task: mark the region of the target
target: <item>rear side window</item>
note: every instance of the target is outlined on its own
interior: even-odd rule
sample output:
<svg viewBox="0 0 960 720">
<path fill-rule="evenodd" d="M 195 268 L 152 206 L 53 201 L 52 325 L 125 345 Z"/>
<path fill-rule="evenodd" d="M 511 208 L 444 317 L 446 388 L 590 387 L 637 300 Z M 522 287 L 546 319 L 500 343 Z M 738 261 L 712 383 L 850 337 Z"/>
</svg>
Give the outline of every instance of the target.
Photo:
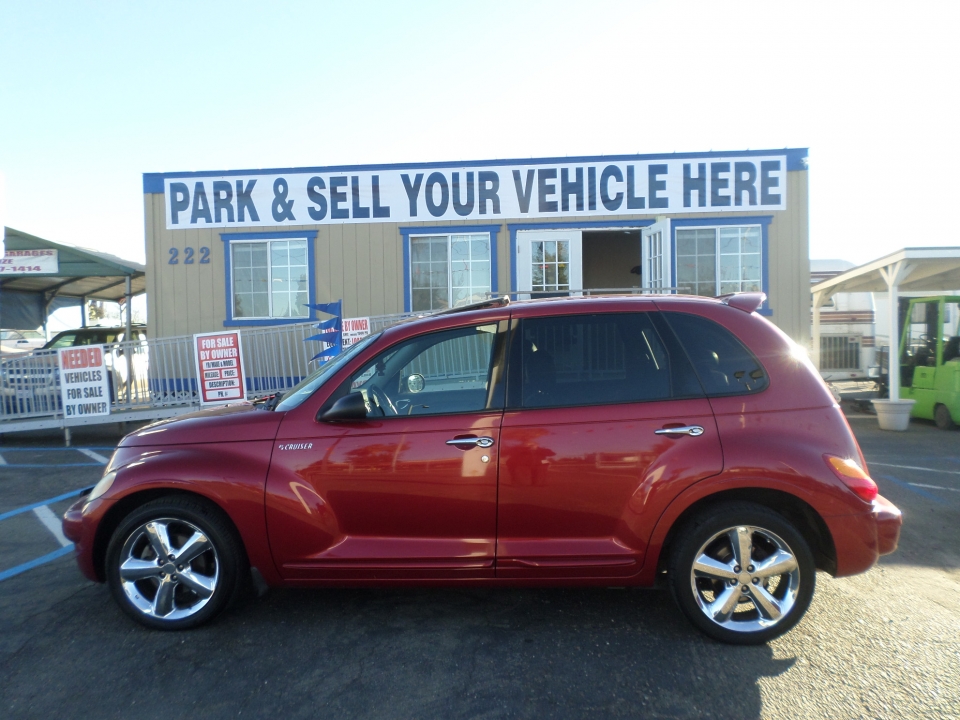
<svg viewBox="0 0 960 720">
<path fill-rule="evenodd" d="M 679 338 L 693 365 L 708 396 L 734 395 L 760 392 L 768 386 L 767 374 L 757 359 L 731 332 L 714 321 L 692 314 L 672 312 L 664 312 L 663 316 Z"/>
<path fill-rule="evenodd" d="M 49 345 L 49 349 L 57 349 L 61 348 L 72 347 L 76 338 L 76 334 L 67 334 L 56 339 L 53 343 Z"/>
<path fill-rule="evenodd" d="M 578 315 L 523 319 L 513 334 L 509 374 L 510 406 L 529 408 L 592 405 L 663 400 L 682 397 L 702 397 L 703 393 L 687 360 L 663 342 L 648 313 L 623 313 L 619 314 Z"/>
</svg>

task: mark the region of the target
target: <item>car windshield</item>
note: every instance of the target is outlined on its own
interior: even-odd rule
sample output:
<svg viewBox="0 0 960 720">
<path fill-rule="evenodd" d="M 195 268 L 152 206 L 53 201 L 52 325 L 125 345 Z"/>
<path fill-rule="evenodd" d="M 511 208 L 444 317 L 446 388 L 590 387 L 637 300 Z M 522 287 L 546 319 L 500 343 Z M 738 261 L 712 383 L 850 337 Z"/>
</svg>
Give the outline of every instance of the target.
<svg viewBox="0 0 960 720">
<path fill-rule="evenodd" d="M 332 360 L 322 365 L 313 373 L 305 378 L 287 393 L 274 410 L 278 411 L 284 411 L 292 409 L 298 406 L 317 390 L 322 384 L 340 368 L 365 348 L 374 342 L 380 335 L 380 333 L 366 337 Z"/>
</svg>

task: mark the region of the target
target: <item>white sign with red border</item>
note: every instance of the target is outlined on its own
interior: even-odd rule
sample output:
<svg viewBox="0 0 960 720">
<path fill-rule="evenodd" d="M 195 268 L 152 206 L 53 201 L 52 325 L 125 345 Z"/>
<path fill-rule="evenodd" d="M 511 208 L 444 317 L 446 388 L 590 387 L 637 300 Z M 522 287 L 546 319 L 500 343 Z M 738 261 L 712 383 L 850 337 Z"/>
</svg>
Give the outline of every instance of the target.
<svg viewBox="0 0 960 720">
<path fill-rule="evenodd" d="M 357 318 L 347 318 L 342 321 L 342 347 L 347 348 L 370 334 L 370 321 L 369 317 L 361 317 Z"/>
<path fill-rule="evenodd" d="M 65 419 L 109 415 L 111 398 L 105 354 L 103 345 L 91 345 L 82 347 L 60 348 L 58 353 L 62 407 Z"/>
<path fill-rule="evenodd" d="M 224 404 L 246 399 L 245 378 L 242 366 L 242 357 L 240 333 L 235 331 L 194 334 L 196 367 L 201 396 L 201 404 Z"/>
</svg>

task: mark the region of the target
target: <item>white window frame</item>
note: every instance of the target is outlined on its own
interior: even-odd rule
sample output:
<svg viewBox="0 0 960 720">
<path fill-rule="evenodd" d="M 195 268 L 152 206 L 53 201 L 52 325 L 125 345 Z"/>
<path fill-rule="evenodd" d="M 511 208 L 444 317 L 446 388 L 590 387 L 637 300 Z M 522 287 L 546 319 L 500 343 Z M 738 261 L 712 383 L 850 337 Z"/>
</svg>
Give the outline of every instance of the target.
<svg viewBox="0 0 960 720">
<path fill-rule="evenodd" d="M 649 249 L 645 267 L 642 269 L 645 273 L 645 287 L 658 289 L 662 289 L 664 285 L 662 273 L 663 271 L 663 230 L 659 230 L 649 233 L 647 240 Z"/>
<path fill-rule="evenodd" d="M 682 285 L 679 275 L 680 263 L 680 256 L 678 250 L 678 234 L 683 231 L 692 230 L 698 231 L 703 230 L 713 230 L 715 234 L 715 272 L 714 295 L 717 296 L 721 295 L 721 285 L 722 281 L 720 277 L 721 258 L 720 245 L 720 230 L 755 228 L 758 233 L 758 241 L 759 273 L 758 284 L 762 292 L 763 288 L 763 250 L 763 237 L 764 229 L 763 225 L 756 223 L 744 223 L 735 225 L 696 225 L 679 227 L 675 228 L 673 254 L 676 258 L 677 272 L 676 286 L 678 294 L 687 294 L 680 292 Z M 739 281 L 742 285 L 742 277 Z"/>
<path fill-rule="evenodd" d="M 310 310 L 306 307 L 303 316 L 295 315 L 279 316 L 273 314 L 273 293 L 271 288 L 267 293 L 269 315 L 263 316 L 238 316 L 236 310 L 236 278 L 237 266 L 235 261 L 234 248 L 239 245 L 267 244 L 267 263 L 266 270 L 269 283 L 272 276 L 272 253 L 271 244 L 280 242 L 303 241 L 304 245 L 307 273 L 307 287 L 305 292 L 310 303 L 310 256 L 309 237 L 303 237 L 291 237 L 233 240 L 229 241 L 230 263 L 230 288 L 231 318 L 236 321 L 271 320 L 310 322 L 311 317 Z"/>
<path fill-rule="evenodd" d="M 486 297 L 490 297 L 492 293 L 493 263 L 494 252 L 492 232 L 466 232 L 462 233 L 448 232 L 434 233 L 424 232 L 409 235 L 410 250 L 409 254 L 408 269 L 410 281 L 409 288 L 410 296 L 410 308 L 412 312 L 438 312 L 442 309 L 416 309 L 414 301 L 414 292 L 423 288 L 414 288 L 414 244 L 416 240 L 421 240 L 426 238 L 435 239 L 445 238 L 447 243 L 447 281 L 448 303 L 452 303 L 454 289 L 452 284 L 453 276 L 453 270 L 452 237 L 486 238 L 488 245 L 488 268 Z M 448 304 L 448 309 L 452 309 L 456 305 Z M 472 277 L 472 266 L 470 272 Z M 471 265 L 473 261 L 471 257 Z"/>
</svg>

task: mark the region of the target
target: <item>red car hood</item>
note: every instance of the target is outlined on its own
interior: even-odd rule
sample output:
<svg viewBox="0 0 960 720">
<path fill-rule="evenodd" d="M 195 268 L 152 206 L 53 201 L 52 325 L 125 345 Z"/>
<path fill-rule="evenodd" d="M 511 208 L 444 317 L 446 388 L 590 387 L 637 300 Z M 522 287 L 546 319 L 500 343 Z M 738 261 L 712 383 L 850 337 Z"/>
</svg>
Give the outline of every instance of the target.
<svg viewBox="0 0 960 720">
<path fill-rule="evenodd" d="M 196 412 L 154 423 L 128 435 L 121 441 L 120 447 L 167 445 L 270 440 L 275 438 L 283 413 L 255 409 L 252 405 L 230 405 Z"/>
</svg>

